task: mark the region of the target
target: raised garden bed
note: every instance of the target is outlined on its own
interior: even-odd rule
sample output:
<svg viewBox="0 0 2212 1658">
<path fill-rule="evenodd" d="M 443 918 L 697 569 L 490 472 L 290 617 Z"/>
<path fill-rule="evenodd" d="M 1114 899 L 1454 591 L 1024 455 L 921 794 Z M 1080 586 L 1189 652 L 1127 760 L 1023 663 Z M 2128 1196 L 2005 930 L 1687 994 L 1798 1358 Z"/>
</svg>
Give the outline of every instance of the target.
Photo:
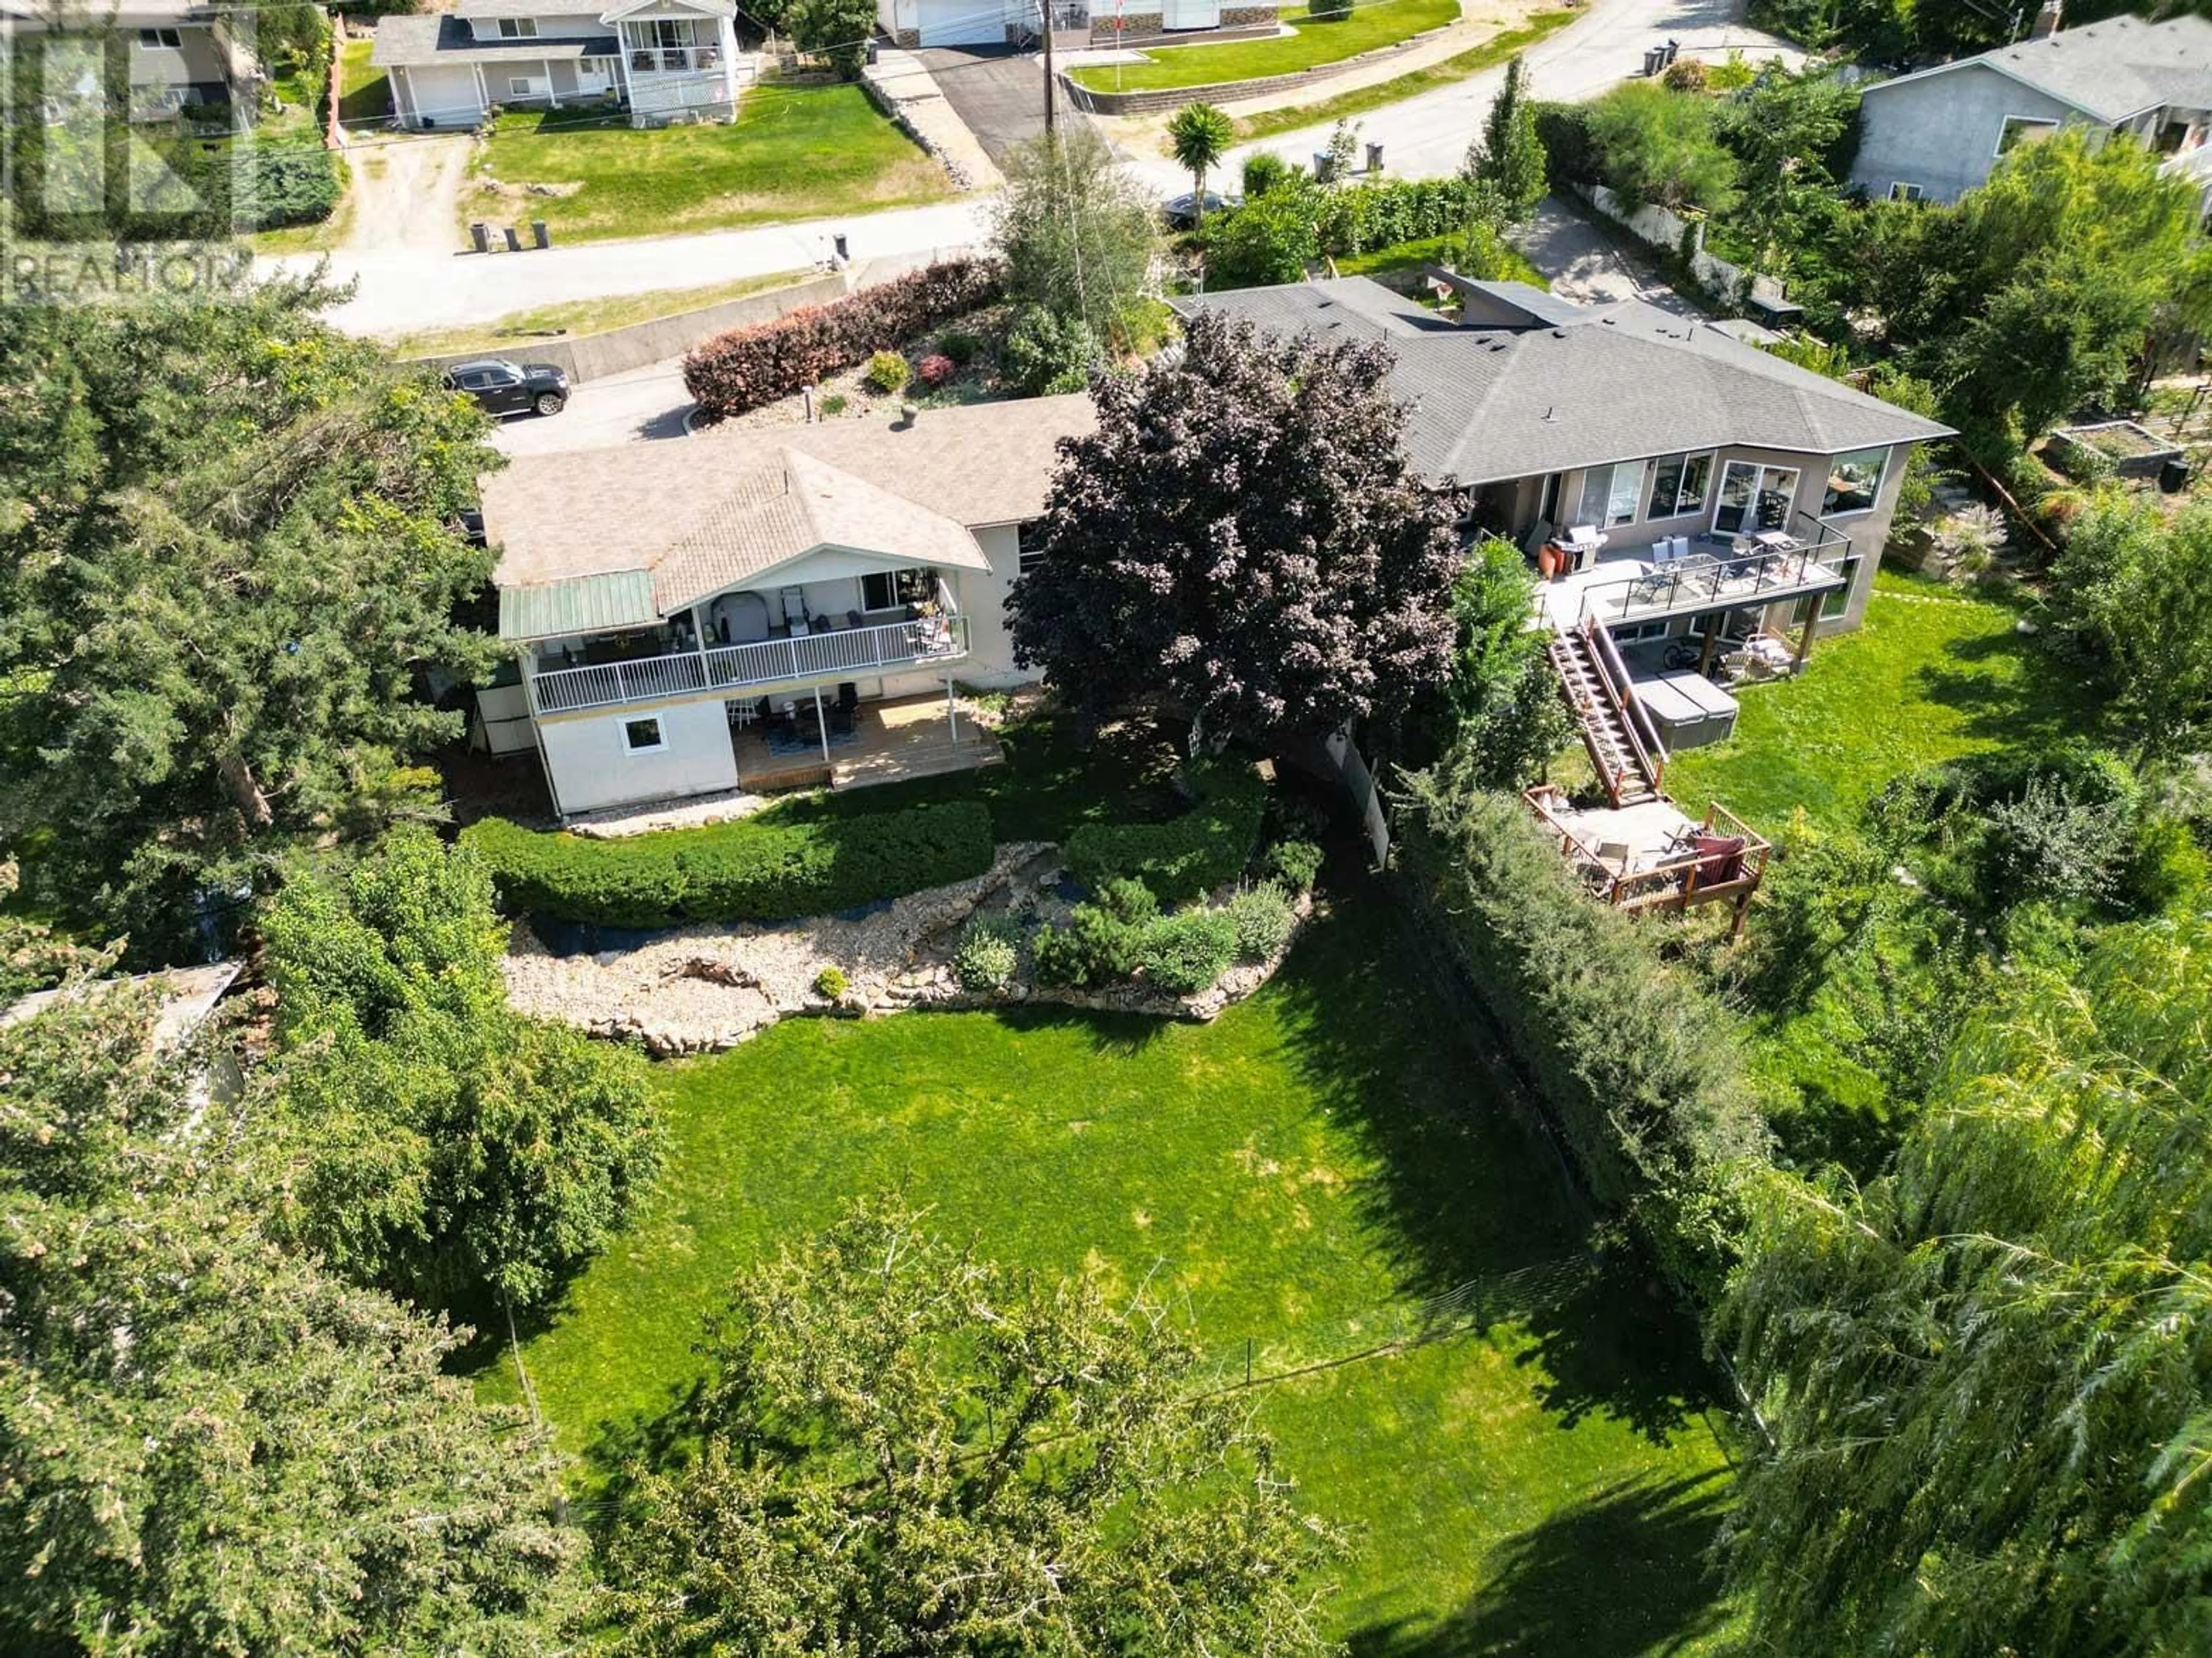
<svg viewBox="0 0 2212 1658">
<path fill-rule="evenodd" d="M 2179 446 L 2130 421 L 2118 420 L 2058 428 L 2052 433 L 2048 443 L 2053 462 L 2063 471 L 2075 472 L 2077 457 L 2086 454 L 2100 458 L 2087 464 L 2092 469 L 2108 463 L 2116 477 L 2154 481 L 2169 463 L 2185 461 L 2185 452 Z"/>
</svg>

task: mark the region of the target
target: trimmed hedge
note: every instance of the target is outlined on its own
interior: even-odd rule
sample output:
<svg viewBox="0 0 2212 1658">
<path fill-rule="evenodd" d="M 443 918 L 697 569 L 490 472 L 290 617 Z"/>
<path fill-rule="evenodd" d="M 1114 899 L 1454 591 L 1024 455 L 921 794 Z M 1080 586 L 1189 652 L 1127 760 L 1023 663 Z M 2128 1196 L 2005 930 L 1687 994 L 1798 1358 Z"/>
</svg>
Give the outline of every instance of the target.
<svg viewBox="0 0 2212 1658">
<path fill-rule="evenodd" d="M 768 404 L 885 351 L 896 351 L 927 331 L 1000 300 L 1004 289 L 1005 267 L 996 260 L 964 258 L 943 261 L 823 307 L 803 307 L 772 322 L 730 331 L 706 342 L 685 356 L 683 372 L 687 390 L 709 419 L 730 418 Z"/>
<path fill-rule="evenodd" d="M 605 841 L 529 830 L 505 820 L 488 817 L 465 829 L 460 839 L 486 859 L 505 909 L 590 925 L 653 928 L 693 921 L 770 920 L 835 912 L 981 875 L 992 864 L 994 839 L 989 813 L 981 803 L 960 801 L 790 826 L 745 821 Z"/>
<path fill-rule="evenodd" d="M 1434 770 L 1408 778 L 1409 805 L 1396 823 L 1398 859 L 1421 920 L 1500 1025 L 1508 1045 L 1536 1085 L 1594 1199 L 1628 1218 L 1661 1265 L 1705 1311 L 1715 1305 L 1741 1248 L 1744 1178 L 1767 1164 L 1770 1139 L 1747 1078 L 1739 1020 L 1696 981 L 1662 963 L 1636 920 L 1588 897 L 1553 844 L 1515 797 L 1463 786 Z"/>
<path fill-rule="evenodd" d="M 1243 874 L 1257 844 L 1267 805 L 1266 786 L 1250 764 L 1223 761 L 1192 764 L 1186 779 L 1196 802 L 1193 811 L 1168 823 L 1128 825 L 1085 824 L 1076 829 L 1065 844 L 1067 869 L 1086 887 L 1096 892 L 1109 880 L 1127 877 L 1141 881 L 1164 905 L 1197 899 Z"/>
</svg>

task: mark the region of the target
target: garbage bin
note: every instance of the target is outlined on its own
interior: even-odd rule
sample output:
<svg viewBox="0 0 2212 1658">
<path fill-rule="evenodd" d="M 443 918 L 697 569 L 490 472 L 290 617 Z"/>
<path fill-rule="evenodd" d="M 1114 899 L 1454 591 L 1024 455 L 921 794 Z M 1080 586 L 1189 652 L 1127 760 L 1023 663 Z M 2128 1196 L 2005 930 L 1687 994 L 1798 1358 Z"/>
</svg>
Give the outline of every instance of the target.
<svg viewBox="0 0 2212 1658">
<path fill-rule="evenodd" d="M 1317 183 L 1326 184 L 1331 181 L 1332 158 L 1327 151 L 1313 153 L 1313 166 L 1314 176 Z"/>
<path fill-rule="evenodd" d="M 1679 41 L 1670 37 L 1664 44 L 1664 64 L 1671 66 L 1679 55 L 1680 47 Z"/>
<path fill-rule="evenodd" d="M 2191 467 L 2185 458 L 2175 457 L 2164 461 L 2159 474 L 2159 488 L 2164 493 L 2178 495 L 2188 486 Z"/>
<path fill-rule="evenodd" d="M 504 228 L 504 236 L 507 250 L 511 252 L 521 251 L 520 239 L 518 228 L 512 224 Z"/>
<path fill-rule="evenodd" d="M 1384 169 L 1383 157 L 1384 147 L 1381 143 L 1370 142 L 1365 145 L 1367 171 L 1370 173 L 1381 173 Z"/>
<path fill-rule="evenodd" d="M 1643 60 L 1643 75 L 1646 77 L 1653 77 L 1659 74 L 1664 64 L 1665 51 L 1663 46 L 1656 46 L 1645 49 Z"/>
<path fill-rule="evenodd" d="M 474 251 L 479 253 L 488 252 L 489 249 L 489 234 L 487 224 L 483 222 L 473 222 L 469 228 Z"/>
<path fill-rule="evenodd" d="M 550 233 L 547 222 L 541 218 L 532 221 L 532 228 L 535 246 L 541 251 L 550 247 Z"/>
</svg>

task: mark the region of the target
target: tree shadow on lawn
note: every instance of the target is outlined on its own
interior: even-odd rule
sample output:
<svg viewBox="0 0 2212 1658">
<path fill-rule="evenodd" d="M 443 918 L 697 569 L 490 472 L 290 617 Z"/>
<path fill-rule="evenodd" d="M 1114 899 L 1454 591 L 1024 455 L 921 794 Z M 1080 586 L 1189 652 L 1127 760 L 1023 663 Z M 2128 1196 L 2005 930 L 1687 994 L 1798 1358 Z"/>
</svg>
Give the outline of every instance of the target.
<svg viewBox="0 0 2212 1658">
<path fill-rule="evenodd" d="M 1722 1627 L 1730 1612 L 1722 1595 L 1722 1575 L 1709 1553 L 1727 1504 L 1727 1479 L 1719 1470 L 1670 1479 L 1650 1476 L 1613 1483 L 1495 1546 L 1483 1564 L 1481 1592 L 1442 1625 L 1380 1624 L 1353 1632 L 1347 1643 L 1352 1658 L 1633 1658 L 1674 1652 Z"/>
<path fill-rule="evenodd" d="M 1266 993 L 1285 1003 L 1293 1061 L 1334 1119 L 1358 1134 L 1379 1166 L 1362 1193 L 1363 1220 L 1385 1240 L 1404 1291 L 1420 1298 L 1591 1250 L 1595 1242 L 1557 1159 L 1510 1095 L 1514 1084 L 1486 1043 L 1489 1033 L 1469 1028 L 1420 978 L 1391 908 L 1395 902 L 1376 882 L 1352 869 L 1333 877 L 1333 913 L 1310 929 Z M 1558 1275 L 1559 1292 L 1532 1297 L 1512 1309 L 1537 1341 L 1521 1363 L 1542 1373 L 1536 1395 L 1569 1426 L 1593 1411 L 1613 1416 L 1662 1444 L 1691 1418 L 1711 1390 L 1687 1322 L 1651 1278 L 1611 1261 L 1594 1272 Z"/>
<path fill-rule="evenodd" d="M 2082 671 L 2062 661 L 2036 638 L 2005 633 L 1977 635 L 1950 640 L 1943 648 L 1948 661 L 1925 661 L 1914 671 L 1913 683 L 1924 701 L 1967 714 L 1965 731 L 1972 737 L 2003 744 L 2042 747 L 2071 738 L 2096 737 L 2103 726 L 2103 697 Z M 2017 665 L 2017 677 L 1998 677 L 1991 665 L 2007 659 Z"/>
</svg>

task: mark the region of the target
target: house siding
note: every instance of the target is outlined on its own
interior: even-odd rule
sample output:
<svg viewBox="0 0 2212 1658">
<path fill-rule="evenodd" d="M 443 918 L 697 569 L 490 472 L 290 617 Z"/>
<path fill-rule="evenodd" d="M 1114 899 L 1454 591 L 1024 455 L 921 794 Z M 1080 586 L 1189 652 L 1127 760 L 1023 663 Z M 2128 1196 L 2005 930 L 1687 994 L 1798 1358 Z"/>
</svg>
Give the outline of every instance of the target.
<svg viewBox="0 0 2212 1658">
<path fill-rule="evenodd" d="M 2005 120 L 2013 115 L 2078 123 L 2088 119 L 2079 110 L 1985 65 L 1970 63 L 1905 85 L 1869 87 L 1862 100 L 1862 137 L 1850 181 L 1874 198 L 1885 197 L 1894 183 L 1917 184 L 1929 201 L 1948 202 L 1986 181 L 1993 167 Z"/>
<path fill-rule="evenodd" d="M 1036 670 L 1024 671 L 1015 666 L 1013 643 L 1006 619 L 1006 599 L 1018 575 L 1018 531 L 1013 525 L 977 529 L 973 534 L 991 563 L 988 572 L 961 571 L 959 588 L 961 608 L 969 620 L 969 656 L 957 675 L 963 682 L 993 687 L 1006 687 L 1037 679 Z"/>
<path fill-rule="evenodd" d="M 738 784 L 735 756 L 723 701 L 714 700 L 540 720 L 538 729 L 546 765 L 558 796 L 558 809 L 567 816 L 612 805 L 736 788 Z M 632 754 L 624 750 L 623 723 L 642 716 L 660 720 L 667 746 L 658 753 Z"/>
</svg>

